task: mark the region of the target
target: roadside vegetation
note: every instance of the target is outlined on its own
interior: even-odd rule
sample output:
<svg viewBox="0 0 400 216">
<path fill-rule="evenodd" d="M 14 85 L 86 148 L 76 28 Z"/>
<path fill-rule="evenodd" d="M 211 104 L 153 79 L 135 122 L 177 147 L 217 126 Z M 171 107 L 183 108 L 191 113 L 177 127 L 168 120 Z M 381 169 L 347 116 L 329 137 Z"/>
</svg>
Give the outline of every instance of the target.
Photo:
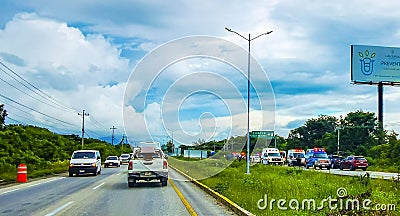
<svg viewBox="0 0 400 216">
<path fill-rule="evenodd" d="M 378 179 L 371 179 L 367 176 L 359 176 L 355 177 L 332 175 L 332 174 L 303 170 L 298 168 L 266 165 L 258 164 L 251 166 L 251 175 L 245 174 L 245 161 L 240 162 L 236 159 L 230 166 L 214 176 L 199 181 L 256 215 L 400 215 L 400 183 L 395 181 Z M 362 202 L 368 199 L 372 201 L 369 205 L 371 208 L 377 204 L 385 204 L 387 209 L 391 205 L 392 210 L 380 211 L 369 211 L 362 208 Z M 168 160 L 171 165 L 186 173 L 188 160 L 184 162 L 170 157 Z M 323 209 L 317 210 L 323 199 L 337 199 L 337 209 L 329 209 L 329 203 L 325 203 Z M 360 209 L 351 209 L 351 204 L 348 205 L 350 209 L 346 209 L 346 200 L 357 200 L 360 204 Z M 302 206 L 302 200 L 315 199 L 315 211 L 312 204 L 309 209 L 307 202 L 304 209 Z M 291 199 L 296 199 L 299 203 L 298 209 L 294 210 L 288 205 Z M 278 208 L 277 201 L 282 198 L 287 202 L 283 205 L 288 210 L 282 210 Z M 338 190 L 343 187 L 347 192 L 347 196 L 338 195 Z M 200 175 L 196 172 L 188 172 L 188 174 L 195 178 Z M 260 202 L 258 207 L 259 200 L 267 198 L 267 202 Z M 297 207 L 296 202 L 292 200 L 292 206 Z M 270 203 L 273 198 L 275 200 L 272 205 L 272 210 Z M 212 172 L 212 170 L 203 170 L 203 172 Z M 339 207 L 341 202 L 343 203 L 343 208 Z M 393 204 L 398 208 L 394 209 Z"/>
<path fill-rule="evenodd" d="M 28 178 L 32 178 L 64 172 L 68 170 L 69 160 L 73 151 L 81 149 L 81 138 L 76 135 L 58 135 L 46 129 L 33 126 L 13 125 L 6 125 L 0 129 L 0 182 L 15 182 L 17 175 L 17 166 L 22 163 L 26 164 L 28 168 Z M 90 139 L 85 139 L 84 149 L 95 149 L 100 151 L 103 162 L 108 155 L 115 155 L 119 156 L 122 153 L 128 153 L 132 150 L 126 145 L 123 149 L 121 144 L 114 146 L 102 140 Z"/>
<path fill-rule="evenodd" d="M 368 170 L 391 172 L 399 172 L 400 168 L 400 141 L 398 138 L 399 134 L 394 131 L 389 131 L 382 128 L 377 119 L 374 113 L 359 110 L 337 118 L 333 116 L 321 115 L 316 118 L 312 118 L 306 121 L 304 125 L 291 130 L 287 138 L 276 135 L 276 145 L 279 150 L 285 151 L 296 148 L 305 150 L 316 147 L 321 148 L 325 148 L 328 154 L 339 154 L 345 157 L 351 155 L 358 155 L 366 157 L 369 165 Z M 181 146 L 182 151 L 187 149 L 206 150 L 210 152 L 215 149 L 217 151 L 224 150 L 231 153 L 234 152 L 238 153 L 245 152 L 246 136 L 238 136 L 227 139 L 218 141 L 214 140 L 207 142 L 200 139 L 187 146 Z M 270 147 L 275 145 L 275 140 L 251 138 L 250 149 L 253 150 L 252 154 L 261 152 L 262 148 L 268 146 Z"/>
</svg>

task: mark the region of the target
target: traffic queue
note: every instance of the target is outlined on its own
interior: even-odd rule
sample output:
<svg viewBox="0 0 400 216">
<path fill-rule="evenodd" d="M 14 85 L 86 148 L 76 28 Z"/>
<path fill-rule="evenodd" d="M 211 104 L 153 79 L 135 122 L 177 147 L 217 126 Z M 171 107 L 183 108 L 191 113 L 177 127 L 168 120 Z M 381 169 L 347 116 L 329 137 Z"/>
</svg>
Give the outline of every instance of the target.
<svg viewBox="0 0 400 216">
<path fill-rule="evenodd" d="M 368 167 L 368 162 L 363 156 L 359 156 L 351 155 L 345 158 L 342 156 L 331 154 L 329 156 L 324 148 L 319 148 L 315 147 L 315 148 L 305 150 L 299 149 L 291 149 L 287 151 L 281 151 L 277 148 L 263 148 L 261 153 L 257 153 L 250 156 L 250 161 L 253 163 L 259 163 L 267 165 L 270 164 L 276 165 L 299 166 L 307 168 L 322 169 L 347 169 L 352 171 L 356 169 L 361 169 L 365 171 Z M 245 153 L 241 153 L 236 157 L 240 160 L 246 160 Z"/>
</svg>

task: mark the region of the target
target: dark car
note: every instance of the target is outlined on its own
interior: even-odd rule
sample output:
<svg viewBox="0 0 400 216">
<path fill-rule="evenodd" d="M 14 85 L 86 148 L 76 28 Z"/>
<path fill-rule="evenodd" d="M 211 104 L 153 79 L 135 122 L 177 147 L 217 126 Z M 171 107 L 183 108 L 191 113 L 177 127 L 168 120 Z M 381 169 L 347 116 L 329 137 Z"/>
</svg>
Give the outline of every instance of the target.
<svg viewBox="0 0 400 216">
<path fill-rule="evenodd" d="M 362 156 L 349 156 L 340 163 L 340 170 L 346 169 L 350 169 L 352 171 L 356 169 L 361 169 L 365 171 L 368 167 L 368 161 Z"/>
<path fill-rule="evenodd" d="M 338 155 L 329 155 L 330 163 L 330 165 L 332 169 L 339 168 L 340 166 L 340 164 L 343 159 L 343 157 Z"/>
</svg>

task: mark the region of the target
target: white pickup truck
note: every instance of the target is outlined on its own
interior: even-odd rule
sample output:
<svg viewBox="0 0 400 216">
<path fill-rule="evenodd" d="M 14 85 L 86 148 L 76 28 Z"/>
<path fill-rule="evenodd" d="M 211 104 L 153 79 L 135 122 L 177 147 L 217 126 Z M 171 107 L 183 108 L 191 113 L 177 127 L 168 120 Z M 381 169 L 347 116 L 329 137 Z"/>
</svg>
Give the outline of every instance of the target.
<svg viewBox="0 0 400 216">
<path fill-rule="evenodd" d="M 167 186 L 168 178 L 168 163 L 164 156 L 164 155 L 161 149 L 156 148 L 152 146 L 144 146 L 134 152 L 133 158 L 129 161 L 128 168 L 128 187 L 134 187 L 137 181 L 142 180 L 147 181 L 156 180 L 160 180 L 162 186 Z"/>
</svg>

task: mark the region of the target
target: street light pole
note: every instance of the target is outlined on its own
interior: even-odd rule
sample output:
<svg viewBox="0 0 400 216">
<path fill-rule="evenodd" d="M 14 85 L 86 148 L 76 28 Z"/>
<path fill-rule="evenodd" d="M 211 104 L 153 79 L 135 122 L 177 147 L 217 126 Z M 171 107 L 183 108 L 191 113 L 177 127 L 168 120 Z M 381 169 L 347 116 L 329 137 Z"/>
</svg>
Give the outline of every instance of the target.
<svg viewBox="0 0 400 216">
<path fill-rule="evenodd" d="M 274 31 L 269 31 L 265 33 L 263 33 L 253 38 L 252 39 L 250 33 L 247 38 L 235 31 L 229 28 L 224 28 L 228 31 L 236 34 L 244 39 L 248 41 L 248 65 L 247 70 L 248 68 L 247 81 L 247 140 L 246 159 L 246 174 L 250 174 L 250 126 L 250 55 L 251 41 L 259 37 L 272 33 Z"/>
</svg>

